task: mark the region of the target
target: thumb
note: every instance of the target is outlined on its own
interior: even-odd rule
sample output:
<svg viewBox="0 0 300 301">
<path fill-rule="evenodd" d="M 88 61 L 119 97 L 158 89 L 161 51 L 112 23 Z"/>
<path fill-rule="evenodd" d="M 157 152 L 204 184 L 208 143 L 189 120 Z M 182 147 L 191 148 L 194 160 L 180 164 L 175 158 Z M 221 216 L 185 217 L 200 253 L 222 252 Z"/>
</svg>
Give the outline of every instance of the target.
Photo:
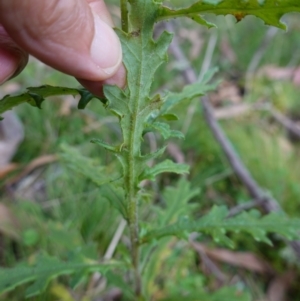
<svg viewBox="0 0 300 301">
<path fill-rule="evenodd" d="M 117 71 L 121 65 L 122 57 L 121 45 L 117 36 L 110 26 L 112 23 L 109 15 L 103 0 L 49 0 L 45 1 L 35 0 L 0 0 L 0 22 L 13 40 L 26 51 L 45 63 L 56 69 L 68 74 L 87 80 L 96 81 L 101 81 L 112 77 Z"/>
</svg>

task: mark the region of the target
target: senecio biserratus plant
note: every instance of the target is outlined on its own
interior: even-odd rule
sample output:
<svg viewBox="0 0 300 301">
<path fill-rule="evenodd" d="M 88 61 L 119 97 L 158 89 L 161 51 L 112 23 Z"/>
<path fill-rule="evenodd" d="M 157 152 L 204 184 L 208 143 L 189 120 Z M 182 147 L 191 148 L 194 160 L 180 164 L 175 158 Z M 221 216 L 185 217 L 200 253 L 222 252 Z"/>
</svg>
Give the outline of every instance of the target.
<svg viewBox="0 0 300 301">
<path fill-rule="evenodd" d="M 123 300 L 154 300 L 149 291 L 151 277 L 145 276 L 155 249 L 165 243 L 168 237 L 175 236 L 184 239 L 192 232 L 213 236 L 214 242 L 232 246 L 233 242 L 227 235 L 228 232 L 243 231 L 253 236 L 255 240 L 271 243 L 266 234 L 274 232 L 289 240 L 297 238 L 300 221 L 296 219 L 291 219 L 282 214 L 274 213 L 262 217 L 256 210 L 245 212 L 227 219 L 228 211 L 224 206 L 214 206 L 207 214 L 196 220 L 186 217 L 184 210 L 189 200 L 198 193 L 197 189 L 191 189 L 187 180 L 183 179 L 179 182 L 179 189 L 168 190 L 172 210 L 167 214 L 157 214 L 157 221 L 153 224 L 140 221 L 139 212 L 146 194 L 140 182 L 146 180 L 155 181 L 157 175 L 164 173 L 186 174 L 190 170 L 186 164 L 177 164 L 170 160 L 166 160 L 149 167 L 148 162 L 159 158 L 166 149 L 165 145 L 151 153 L 142 153 L 143 135 L 147 132 L 159 132 L 165 140 L 171 137 L 183 138 L 183 133 L 171 129 L 166 121 L 177 119 L 171 112 L 172 108 L 184 100 L 202 96 L 208 91 L 214 89 L 216 85 L 209 83 L 213 74 L 209 71 L 202 81 L 185 87 L 181 93 L 150 94 L 156 69 L 167 60 L 167 51 L 172 39 L 172 34 L 164 31 L 157 40 L 153 40 L 153 28 L 155 23 L 179 17 L 187 17 L 204 26 L 213 27 L 203 17 L 208 13 L 218 15 L 234 15 L 238 21 L 248 15 L 253 15 L 261 19 L 268 25 L 285 29 L 285 25 L 279 21 L 286 12 L 300 12 L 300 0 L 201 0 L 186 8 L 169 8 L 163 4 L 161 0 L 120 0 L 122 28 L 115 28 L 122 44 L 124 62 L 127 72 L 127 83 L 124 89 L 108 85 L 104 87 L 104 97 L 100 99 L 85 90 L 62 87 L 45 86 L 28 88 L 26 92 L 17 96 L 6 96 L 0 102 L 0 113 L 26 102 L 39 108 L 46 97 L 56 95 L 81 95 L 78 109 L 83 109 L 94 98 L 100 100 L 108 111 L 117 116 L 122 132 L 122 141 L 117 145 L 111 145 L 100 139 L 90 141 L 114 154 L 120 165 L 120 169 L 109 177 L 105 166 L 94 168 L 77 151 L 64 146 L 65 157 L 73 167 L 101 187 L 101 192 L 121 214 L 127 223 L 130 240 L 130 261 L 97 261 L 84 254 L 72 256 L 66 262 L 44 254 L 36 257 L 30 264 L 21 264 L 11 268 L 1 268 L 0 273 L 0 292 L 5 293 L 21 285 L 27 284 L 26 297 L 32 297 L 43 293 L 51 279 L 64 275 L 69 275 L 71 288 L 83 283 L 91 273 L 99 273 L 107 278 L 108 283 L 122 290 Z M 178 293 L 154 299 L 165 300 L 249 300 L 249 296 L 245 294 L 236 295 L 236 290 L 223 290 L 208 294 L 205 290 L 181 292 L 178 287 Z"/>
</svg>

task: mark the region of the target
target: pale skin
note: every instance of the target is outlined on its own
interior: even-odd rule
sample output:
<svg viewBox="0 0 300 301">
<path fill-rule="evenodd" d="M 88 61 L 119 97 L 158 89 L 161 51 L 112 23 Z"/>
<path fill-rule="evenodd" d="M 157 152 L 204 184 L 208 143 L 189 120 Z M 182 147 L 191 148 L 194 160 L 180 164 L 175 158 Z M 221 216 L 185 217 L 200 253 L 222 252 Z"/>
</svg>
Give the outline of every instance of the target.
<svg viewBox="0 0 300 301">
<path fill-rule="evenodd" d="M 122 54 L 120 42 L 112 27 L 114 26 L 109 12 L 103 0 L 0 0 L 0 85 L 20 73 L 26 65 L 29 53 L 46 64 L 60 71 L 77 78 L 81 84 L 96 95 L 101 95 L 103 83 L 116 84 L 121 87 L 125 85 L 125 69 L 122 64 Z"/>
</svg>

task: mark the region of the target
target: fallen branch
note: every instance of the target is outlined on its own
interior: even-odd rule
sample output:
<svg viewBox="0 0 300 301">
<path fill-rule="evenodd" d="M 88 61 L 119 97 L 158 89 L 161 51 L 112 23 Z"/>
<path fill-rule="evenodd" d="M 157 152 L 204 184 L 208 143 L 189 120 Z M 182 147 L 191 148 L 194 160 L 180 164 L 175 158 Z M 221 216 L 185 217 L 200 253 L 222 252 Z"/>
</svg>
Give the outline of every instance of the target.
<svg viewBox="0 0 300 301">
<path fill-rule="evenodd" d="M 194 249 L 200 254 L 205 253 L 211 260 L 227 264 L 238 268 L 242 268 L 256 273 L 263 274 L 275 274 L 275 272 L 270 264 L 266 261 L 260 258 L 254 254 L 250 252 L 239 252 L 221 248 L 216 248 L 212 249 L 206 246 L 205 244 L 194 241 L 192 241 L 191 244 Z"/>
</svg>

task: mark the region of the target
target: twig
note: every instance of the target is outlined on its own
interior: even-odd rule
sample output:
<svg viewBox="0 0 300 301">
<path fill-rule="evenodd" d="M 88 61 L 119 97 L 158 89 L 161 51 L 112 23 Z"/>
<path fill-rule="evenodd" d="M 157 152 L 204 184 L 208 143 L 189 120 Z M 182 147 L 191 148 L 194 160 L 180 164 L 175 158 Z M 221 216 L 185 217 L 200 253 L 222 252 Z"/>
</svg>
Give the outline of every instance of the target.
<svg viewBox="0 0 300 301">
<path fill-rule="evenodd" d="M 185 157 L 183 153 L 180 149 L 177 144 L 170 142 L 169 142 L 167 146 L 167 151 L 169 154 L 175 161 L 176 162 L 182 164 L 180 163 L 185 163 Z"/>
<path fill-rule="evenodd" d="M 122 218 L 112 239 L 104 255 L 103 260 L 107 261 L 111 259 L 120 240 L 127 224 L 126 220 Z M 93 293 L 101 290 L 102 286 L 102 282 L 101 281 L 102 277 L 101 273 L 97 272 L 95 272 L 92 276 L 92 277 L 89 284 L 89 291 L 91 290 Z"/>
<path fill-rule="evenodd" d="M 208 97 L 202 97 L 202 103 L 205 117 L 208 124 L 213 133 L 214 137 L 222 148 L 232 168 L 237 176 L 242 182 L 247 189 L 251 197 L 252 197 L 259 203 L 264 204 L 264 201 L 268 201 L 273 202 L 277 205 L 276 211 L 280 210 L 280 208 L 274 200 L 264 192 L 254 179 L 236 152 L 231 143 L 222 129 L 214 117 L 213 110 L 212 106 L 210 105 Z"/>
<path fill-rule="evenodd" d="M 274 119 L 284 127 L 288 131 L 294 135 L 300 138 L 300 126 L 282 114 L 278 111 L 273 108 L 271 108 L 270 111 L 271 114 Z"/>
<path fill-rule="evenodd" d="M 214 115 L 217 120 L 223 120 L 230 119 L 238 117 L 240 117 L 243 115 L 247 114 L 253 110 L 255 109 L 255 105 L 251 105 L 247 103 L 240 103 L 242 104 L 237 104 L 226 107 L 216 109 L 215 111 L 214 109 Z"/>
<path fill-rule="evenodd" d="M 110 244 L 104 256 L 104 260 L 109 260 L 111 259 L 120 240 L 122 236 L 124 231 L 127 224 L 125 220 L 122 218 Z"/>
<path fill-rule="evenodd" d="M 58 157 L 59 156 L 50 154 L 51 155 L 44 155 L 34 159 L 28 164 L 25 167 L 20 173 L 13 178 L 8 180 L 6 183 L 6 185 L 10 186 L 15 184 L 21 180 L 27 175 L 29 174 L 36 169 L 44 166 L 58 161 Z"/>
<path fill-rule="evenodd" d="M 228 213 L 227 218 L 230 218 L 234 216 L 239 214 L 244 211 L 247 210 L 257 207 L 259 205 L 261 205 L 258 201 L 254 200 L 255 201 L 251 201 L 244 203 L 243 203 L 234 207 L 230 209 L 229 214 Z"/>
<path fill-rule="evenodd" d="M 204 265 L 217 279 L 221 284 L 223 284 L 228 281 L 227 277 L 218 267 L 214 262 L 214 261 L 210 259 L 204 250 L 195 242 L 191 239 L 190 240 L 190 244 L 198 253 L 201 258 Z"/>
<path fill-rule="evenodd" d="M 263 190 L 254 179 L 234 149 L 231 143 L 215 118 L 212 107 L 207 96 L 202 98 L 202 105 L 204 110 L 204 114 L 208 124 L 215 138 L 221 147 L 235 173 L 248 191 L 249 195 L 253 198 L 256 205 L 261 207 L 264 211 L 268 213 L 276 211 L 282 211 L 282 210 L 277 201 L 267 194 Z M 177 61 L 187 62 L 187 60 L 180 48 L 176 38 L 171 45 L 170 50 Z M 197 78 L 196 74 L 192 67 L 189 65 L 186 69 L 182 71 L 182 75 L 187 83 L 192 83 L 196 82 Z M 300 241 L 296 241 L 290 243 L 290 245 L 299 259 L 300 257 Z"/>
</svg>

